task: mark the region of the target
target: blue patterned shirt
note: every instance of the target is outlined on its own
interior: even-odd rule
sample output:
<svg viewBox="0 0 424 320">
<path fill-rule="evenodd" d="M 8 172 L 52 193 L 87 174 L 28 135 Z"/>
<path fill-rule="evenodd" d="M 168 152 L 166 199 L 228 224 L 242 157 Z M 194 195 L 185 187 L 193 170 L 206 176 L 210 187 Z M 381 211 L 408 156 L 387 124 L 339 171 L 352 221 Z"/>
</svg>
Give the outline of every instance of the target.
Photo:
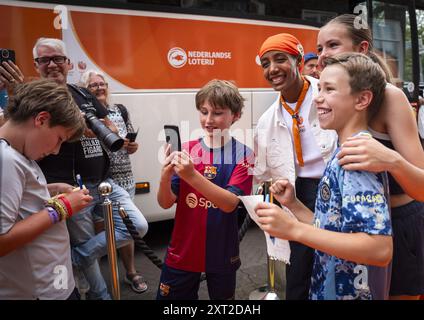
<svg viewBox="0 0 424 320">
<path fill-rule="evenodd" d="M 339 150 L 338 148 L 329 162 L 319 183 L 315 212 L 315 226 L 334 232 L 351 233 L 363 232 L 372 235 L 392 235 L 391 222 L 387 194 L 387 173 L 381 173 L 377 174 L 363 171 L 345 171 L 338 163 L 337 154 Z M 310 298 L 315 300 L 362 299 L 377 299 L 382 298 L 382 293 L 387 286 L 387 268 L 381 268 L 364 265 L 338 258 L 316 250 L 314 260 L 310 294 Z"/>
</svg>

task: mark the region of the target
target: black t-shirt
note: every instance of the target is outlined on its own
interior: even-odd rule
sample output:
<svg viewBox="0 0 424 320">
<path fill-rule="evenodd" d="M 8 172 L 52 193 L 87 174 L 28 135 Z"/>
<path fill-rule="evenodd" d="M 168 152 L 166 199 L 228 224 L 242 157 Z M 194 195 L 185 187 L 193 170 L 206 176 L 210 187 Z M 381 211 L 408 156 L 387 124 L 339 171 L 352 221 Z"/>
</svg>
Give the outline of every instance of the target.
<svg viewBox="0 0 424 320">
<path fill-rule="evenodd" d="M 98 138 L 88 138 L 84 136 L 79 141 L 72 143 L 63 143 L 59 152 L 57 155 L 51 155 L 41 160 L 39 164 L 46 178 L 48 183 L 61 182 L 72 184 L 76 184 L 75 175 L 80 174 L 83 182 L 99 182 L 103 180 L 107 177 L 109 169 L 109 159 Z M 67 85 L 77 105 L 80 106 L 86 103 L 92 103 L 96 110 L 96 117 L 101 118 L 106 117 L 108 113 L 106 108 L 102 106 L 98 100 L 87 90 L 83 88 L 76 89 L 75 86 Z"/>
</svg>

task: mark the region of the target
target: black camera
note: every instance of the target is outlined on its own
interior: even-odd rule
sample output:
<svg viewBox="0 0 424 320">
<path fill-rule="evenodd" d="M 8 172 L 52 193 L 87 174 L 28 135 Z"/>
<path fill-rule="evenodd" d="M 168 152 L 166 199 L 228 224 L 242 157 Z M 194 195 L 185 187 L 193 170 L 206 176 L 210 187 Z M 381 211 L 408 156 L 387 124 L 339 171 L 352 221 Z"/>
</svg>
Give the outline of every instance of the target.
<svg viewBox="0 0 424 320">
<path fill-rule="evenodd" d="M 85 113 L 85 116 L 88 127 L 95 133 L 97 137 L 109 150 L 113 152 L 117 151 L 122 148 L 123 144 L 124 144 L 124 140 L 115 133 L 111 131 L 108 127 L 104 125 L 104 123 L 97 118 L 95 114 L 96 110 L 91 103 L 89 104 L 84 104 L 80 105 L 81 111 Z"/>
</svg>

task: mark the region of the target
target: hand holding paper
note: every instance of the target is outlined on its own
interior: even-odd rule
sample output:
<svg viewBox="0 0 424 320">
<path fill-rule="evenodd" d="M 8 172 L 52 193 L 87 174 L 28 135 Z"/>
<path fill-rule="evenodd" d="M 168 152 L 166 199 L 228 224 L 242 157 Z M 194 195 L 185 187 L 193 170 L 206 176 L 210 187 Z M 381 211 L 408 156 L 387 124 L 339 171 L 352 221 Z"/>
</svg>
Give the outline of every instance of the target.
<svg viewBox="0 0 424 320">
<path fill-rule="evenodd" d="M 264 203 L 260 203 L 256 206 L 255 210 L 258 217 L 259 226 L 265 231 L 272 235 L 281 239 L 294 240 L 294 230 L 295 224 L 299 222 L 290 211 L 286 207 L 281 208 L 273 204 Z"/>
<path fill-rule="evenodd" d="M 267 250 L 268 254 L 271 259 L 278 260 L 282 261 L 286 263 L 290 263 L 290 249 L 288 241 L 279 238 L 275 238 L 272 242 L 271 237 L 264 229 L 263 224 L 259 219 L 264 219 L 258 216 L 254 209 L 258 206 L 263 206 L 272 208 L 274 207 L 278 209 L 282 215 L 287 216 L 291 219 L 293 219 L 289 216 L 294 217 L 291 212 L 287 211 L 287 213 L 277 206 L 273 204 L 263 202 L 263 195 L 254 195 L 250 196 L 239 196 L 246 208 L 248 212 L 250 217 L 256 222 L 261 229 L 265 231 L 265 234 L 267 246 Z"/>
</svg>

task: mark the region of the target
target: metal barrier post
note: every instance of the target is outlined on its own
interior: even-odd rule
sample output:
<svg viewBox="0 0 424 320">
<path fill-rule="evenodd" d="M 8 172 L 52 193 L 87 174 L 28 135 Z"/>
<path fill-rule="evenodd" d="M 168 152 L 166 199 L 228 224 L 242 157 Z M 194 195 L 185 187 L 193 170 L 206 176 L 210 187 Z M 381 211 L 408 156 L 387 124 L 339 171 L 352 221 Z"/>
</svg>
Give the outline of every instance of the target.
<svg viewBox="0 0 424 320">
<path fill-rule="evenodd" d="M 249 300 L 280 300 L 275 290 L 275 263 L 276 261 L 272 259 L 267 255 L 267 271 L 268 278 L 267 285 L 259 288 L 251 292 L 249 296 Z M 272 183 L 272 179 L 264 182 L 262 188 L 260 193 L 258 188 L 258 194 L 261 194 L 261 191 L 264 195 L 269 194 L 270 196 L 270 202 L 273 203 L 273 196 L 269 189 Z"/>
<path fill-rule="evenodd" d="M 115 300 L 120 300 L 120 291 L 118 269 L 116 247 L 112 206 L 112 201 L 108 197 L 112 191 L 112 187 L 108 182 L 103 182 L 99 185 L 98 190 L 99 192 L 104 199 L 102 206 L 103 211 L 105 220 L 105 228 L 107 245 L 108 257 L 109 262 L 111 283 L 112 291 L 112 298 Z"/>
</svg>

